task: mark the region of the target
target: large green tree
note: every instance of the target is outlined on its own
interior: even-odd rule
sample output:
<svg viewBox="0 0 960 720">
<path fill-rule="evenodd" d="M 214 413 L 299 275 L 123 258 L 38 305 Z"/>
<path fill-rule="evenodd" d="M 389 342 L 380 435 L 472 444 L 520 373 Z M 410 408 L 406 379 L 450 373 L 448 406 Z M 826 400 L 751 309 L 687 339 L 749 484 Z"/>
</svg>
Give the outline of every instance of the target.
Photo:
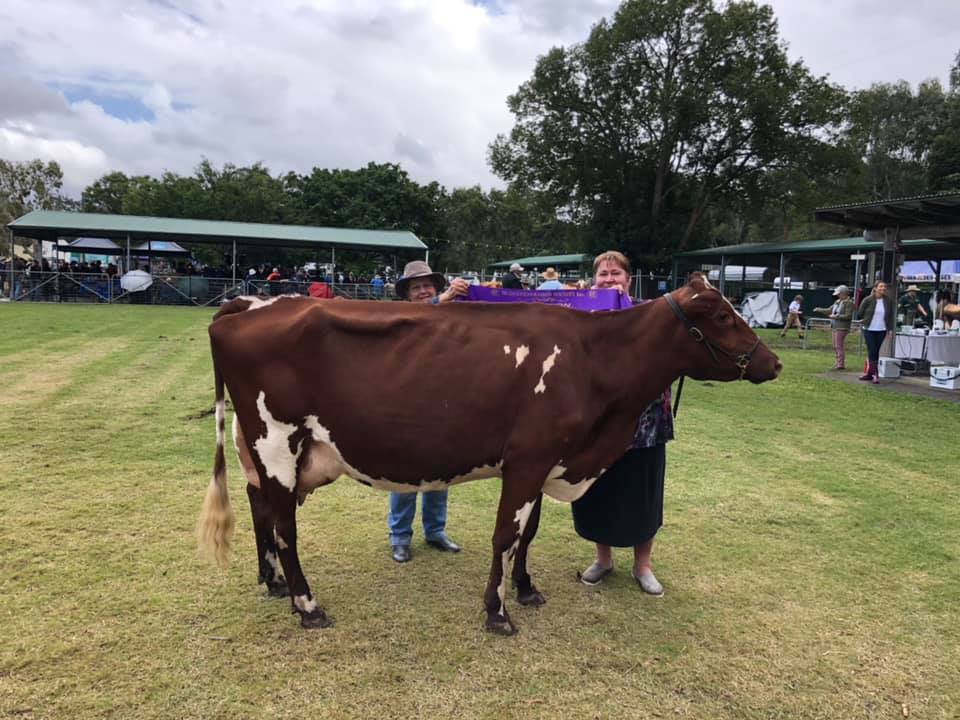
<svg viewBox="0 0 960 720">
<path fill-rule="evenodd" d="M 4 225 L 32 210 L 41 209 L 49 210 L 62 209 L 66 202 L 61 190 L 63 183 L 63 174 L 59 164 L 53 161 L 44 162 L 38 159 L 27 161 L 8 161 L 0 158 L 0 225 Z"/>
<path fill-rule="evenodd" d="M 960 191 L 960 52 L 958 52 L 950 73 L 950 89 L 945 104 L 945 120 L 939 133 L 934 137 L 930 148 L 927 171 L 930 189 L 934 191 Z"/>
<path fill-rule="evenodd" d="M 545 193 L 558 211 L 590 224 L 593 246 L 618 247 L 645 261 L 694 244 L 705 234 L 702 222 L 709 208 L 758 186 L 756 179 L 771 169 L 803 167 L 819 146 L 829 143 L 831 127 L 839 121 L 844 92 L 813 75 L 799 62 L 789 62 L 771 8 L 750 2 L 716 3 L 712 0 L 626 0 L 611 19 L 599 21 L 583 44 L 553 49 L 539 60 L 531 77 L 507 102 L 517 121 L 509 136 L 499 136 L 489 151 L 493 170 L 506 181 Z"/>
<path fill-rule="evenodd" d="M 852 94 L 844 139 L 863 160 L 863 199 L 879 200 L 919 194 L 927 191 L 929 155 L 935 137 L 943 133 L 947 119 L 947 96 L 938 80 L 929 80 L 920 84 L 915 93 L 909 82 L 880 83 Z"/>
</svg>

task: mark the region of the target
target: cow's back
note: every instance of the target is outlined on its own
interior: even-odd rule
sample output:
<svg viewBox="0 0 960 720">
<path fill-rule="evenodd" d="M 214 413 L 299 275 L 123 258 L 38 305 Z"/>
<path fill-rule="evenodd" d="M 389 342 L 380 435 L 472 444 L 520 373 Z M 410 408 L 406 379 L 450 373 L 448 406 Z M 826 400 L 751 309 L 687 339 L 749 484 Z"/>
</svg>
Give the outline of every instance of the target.
<svg viewBox="0 0 960 720">
<path fill-rule="evenodd" d="M 580 313 L 550 306 L 529 304 L 458 304 L 435 306 L 408 303 L 322 302 L 306 298 L 281 298 L 253 309 L 226 306 L 210 327 L 213 354 L 239 413 L 264 416 L 265 408 L 275 420 L 296 425 L 312 418 L 350 464 L 361 464 L 364 474 L 406 483 L 444 479 L 501 462 L 518 422 L 526 433 L 556 433 L 558 418 L 581 404 L 576 378 L 583 373 L 582 335 L 577 328 Z"/>
</svg>

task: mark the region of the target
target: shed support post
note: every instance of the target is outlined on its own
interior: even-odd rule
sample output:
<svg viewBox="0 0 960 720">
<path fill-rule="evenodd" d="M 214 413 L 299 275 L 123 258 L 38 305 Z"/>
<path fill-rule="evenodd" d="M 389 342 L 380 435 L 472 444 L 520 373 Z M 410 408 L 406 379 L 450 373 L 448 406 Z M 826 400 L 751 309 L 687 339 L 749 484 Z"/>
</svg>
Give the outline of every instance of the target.
<svg viewBox="0 0 960 720">
<path fill-rule="evenodd" d="M 233 239 L 232 244 L 232 283 L 234 290 L 236 289 L 237 275 L 237 248 L 236 239 Z"/>
<path fill-rule="evenodd" d="M 744 264 L 741 265 L 741 278 L 740 295 L 741 301 L 745 298 L 746 292 L 745 283 L 746 285 L 746 257 L 742 261 Z"/>
<path fill-rule="evenodd" d="M 130 267 L 131 260 L 130 253 L 130 236 L 131 235 L 127 234 L 126 239 L 126 265 L 125 272 L 129 272 L 131 268 Z"/>
<path fill-rule="evenodd" d="M 12 228 L 9 229 L 10 253 L 10 257 L 8 265 L 9 285 L 9 297 L 11 301 L 15 300 L 14 293 L 15 280 L 14 277 L 15 253 L 15 247 L 14 232 Z"/>
<path fill-rule="evenodd" d="M 726 256 L 722 254 L 721 258 L 721 262 L 719 284 L 719 290 L 721 294 L 725 296 L 725 280 L 727 260 Z"/>
<path fill-rule="evenodd" d="M 680 286 L 679 277 L 679 259 L 674 256 L 671 272 L 671 276 L 670 290 L 675 290 Z"/>
<path fill-rule="evenodd" d="M 779 261 L 779 279 L 778 298 L 781 305 L 783 304 L 784 298 L 785 268 L 786 270 L 785 254 L 780 252 Z"/>
<path fill-rule="evenodd" d="M 335 249 L 333 246 L 331 249 L 331 287 L 334 287 L 336 282 L 336 268 Z"/>
</svg>

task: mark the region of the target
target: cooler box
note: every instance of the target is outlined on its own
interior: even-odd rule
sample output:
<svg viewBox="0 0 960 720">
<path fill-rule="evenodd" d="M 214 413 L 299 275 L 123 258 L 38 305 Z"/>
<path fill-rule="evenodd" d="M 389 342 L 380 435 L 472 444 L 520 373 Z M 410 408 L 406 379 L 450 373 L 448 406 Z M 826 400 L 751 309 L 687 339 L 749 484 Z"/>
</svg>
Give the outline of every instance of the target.
<svg viewBox="0 0 960 720">
<path fill-rule="evenodd" d="M 930 386 L 936 388 L 951 390 L 955 390 L 960 389 L 960 367 L 946 366 L 936 366 L 931 368 L 930 373 Z"/>
<path fill-rule="evenodd" d="M 878 374 L 880 378 L 884 378 L 891 379 L 900 377 L 900 361 L 894 358 L 886 357 L 881 357 L 879 360 Z"/>
</svg>

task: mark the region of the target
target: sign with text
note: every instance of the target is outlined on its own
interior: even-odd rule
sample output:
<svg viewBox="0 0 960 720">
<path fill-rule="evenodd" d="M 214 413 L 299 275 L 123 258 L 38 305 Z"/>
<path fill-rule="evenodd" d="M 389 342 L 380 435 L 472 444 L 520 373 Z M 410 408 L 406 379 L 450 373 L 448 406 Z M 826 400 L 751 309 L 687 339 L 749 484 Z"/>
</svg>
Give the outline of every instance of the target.
<svg viewBox="0 0 960 720">
<path fill-rule="evenodd" d="M 481 286 L 470 286 L 466 300 L 471 301 L 496 302 L 535 302 L 558 305 L 586 311 L 618 310 L 633 306 L 630 297 L 614 289 L 584 289 L 545 291 L 535 290 L 521 290 L 498 288 L 489 288 Z"/>
</svg>

